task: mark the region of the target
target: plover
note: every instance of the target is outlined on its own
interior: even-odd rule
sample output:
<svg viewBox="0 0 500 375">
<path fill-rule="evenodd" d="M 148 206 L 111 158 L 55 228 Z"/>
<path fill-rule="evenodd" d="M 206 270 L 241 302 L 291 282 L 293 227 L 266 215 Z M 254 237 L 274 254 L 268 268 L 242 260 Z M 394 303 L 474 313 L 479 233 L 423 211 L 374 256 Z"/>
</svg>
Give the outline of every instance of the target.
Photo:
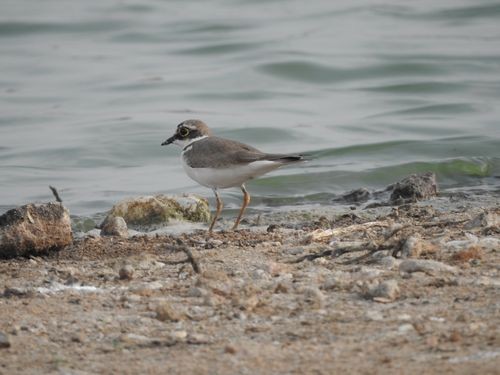
<svg viewBox="0 0 500 375">
<path fill-rule="evenodd" d="M 303 160 L 303 156 L 296 154 L 272 154 L 264 153 L 251 146 L 236 141 L 213 136 L 211 131 L 205 123 L 199 120 L 191 119 L 178 124 L 175 134 L 163 142 L 161 145 L 175 144 L 182 147 L 181 157 L 183 166 L 188 176 L 198 183 L 213 190 L 217 204 L 216 211 L 209 228 L 209 232 L 212 232 L 214 225 L 222 210 L 223 203 L 217 190 L 234 187 L 240 187 L 244 195 L 242 205 L 232 230 L 237 229 L 243 214 L 250 201 L 250 196 L 244 185 L 249 180 L 285 165 Z"/>
</svg>

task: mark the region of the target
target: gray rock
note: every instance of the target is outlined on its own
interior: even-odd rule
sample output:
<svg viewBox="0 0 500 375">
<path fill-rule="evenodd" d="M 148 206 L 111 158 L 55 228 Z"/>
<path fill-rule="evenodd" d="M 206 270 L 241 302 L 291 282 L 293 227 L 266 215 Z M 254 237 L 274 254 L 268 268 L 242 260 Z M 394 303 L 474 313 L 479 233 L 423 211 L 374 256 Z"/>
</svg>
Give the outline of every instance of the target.
<svg viewBox="0 0 500 375">
<path fill-rule="evenodd" d="M 458 271 L 456 268 L 440 262 L 432 260 L 416 259 L 409 259 L 401 262 L 399 269 L 400 272 L 409 273 L 418 272 L 422 272 L 433 275 L 440 273 L 450 273 L 454 274 Z"/>
<path fill-rule="evenodd" d="M 401 253 L 401 257 L 404 258 L 417 258 L 422 252 L 422 242 L 421 238 L 417 235 L 413 236 L 411 236 L 407 238 L 402 247 Z"/>
<path fill-rule="evenodd" d="M 119 275 L 120 279 L 125 280 L 130 280 L 133 278 L 135 271 L 135 269 L 130 265 L 126 265 L 119 269 Z"/>
<path fill-rule="evenodd" d="M 465 229 L 486 228 L 492 228 L 500 226 L 500 216 L 493 212 L 483 212 L 464 225 Z"/>
<path fill-rule="evenodd" d="M 437 195 L 438 191 L 438 186 L 435 174 L 431 172 L 419 174 L 413 174 L 394 184 L 390 198 L 390 204 L 399 204 L 407 202 L 414 202 L 418 200 L 427 199 Z"/>
<path fill-rule="evenodd" d="M 1 332 L 0 333 L 0 349 L 5 348 L 9 348 L 11 345 L 8 335 Z"/>
<path fill-rule="evenodd" d="M 376 301 L 383 302 L 388 302 L 393 301 L 398 298 L 400 294 L 400 290 L 398 284 L 396 280 L 392 279 L 393 280 L 387 280 L 380 283 L 369 289 L 367 295 L 369 297 Z"/>
<path fill-rule="evenodd" d="M 178 221 L 183 220 L 199 222 L 208 222 L 210 218 L 210 213 L 208 203 L 205 199 L 192 195 L 185 195 L 179 196 L 168 196 L 164 195 L 148 196 L 126 199 L 116 204 L 109 212 L 105 220 L 111 217 L 122 217 L 130 228 L 138 230 L 153 230 L 164 225 L 168 225 L 169 221 L 174 220 Z"/>
<path fill-rule="evenodd" d="M 127 225 L 123 217 L 117 216 L 108 216 L 101 225 L 101 236 L 115 236 L 124 238 L 128 238 L 128 230 Z"/>
<path fill-rule="evenodd" d="M 370 200 L 371 195 L 370 191 L 365 188 L 359 188 L 342 195 L 342 196 L 333 200 L 338 201 L 342 201 L 350 203 L 359 203 L 366 202 L 369 198 Z"/>
<path fill-rule="evenodd" d="M 73 240 L 72 235 L 71 222 L 68 210 L 61 203 L 49 203 L 45 204 L 30 204 L 10 210 L 0 216 L 0 258 L 10 258 L 20 256 L 37 255 L 50 251 L 59 250 L 71 244 Z"/>
</svg>

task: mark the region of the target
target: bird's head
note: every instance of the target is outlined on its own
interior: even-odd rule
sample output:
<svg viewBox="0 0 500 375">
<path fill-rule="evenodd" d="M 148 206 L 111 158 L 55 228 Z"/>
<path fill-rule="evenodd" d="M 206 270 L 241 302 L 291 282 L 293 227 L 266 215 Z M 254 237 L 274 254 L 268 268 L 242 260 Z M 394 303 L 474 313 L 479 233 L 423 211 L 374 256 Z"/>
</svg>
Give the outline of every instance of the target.
<svg viewBox="0 0 500 375">
<path fill-rule="evenodd" d="M 204 137 L 211 136 L 211 131 L 205 123 L 200 120 L 191 119 L 183 122 L 178 125 L 175 134 L 163 142 L 161 145 L 168 145 L 172 143 L 184 148 L 185 147 L 194 141 Z"/>
</svg>

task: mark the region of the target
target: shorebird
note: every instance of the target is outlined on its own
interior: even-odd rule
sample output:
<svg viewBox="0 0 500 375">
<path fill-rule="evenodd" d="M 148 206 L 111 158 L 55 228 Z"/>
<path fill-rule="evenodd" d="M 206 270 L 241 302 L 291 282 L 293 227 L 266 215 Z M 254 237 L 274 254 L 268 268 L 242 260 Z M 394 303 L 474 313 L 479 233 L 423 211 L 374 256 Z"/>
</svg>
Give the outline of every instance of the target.
<svg viewBox="0 0 500 375">
<path fill-rule="evenodd" d="M 223 202 L 219 195 L 218 189 L 222 189 L 234 187 L 240 187 L 243 193 L 243 202 L 236 220 L 232 229 L 236 230 L 241 220 L 243 214 L 250 201 L 250 195 L 244 186 L 247 181 L 287 164 L 303 161 L 303 156 L 298 154 L 271 154 L 262 152 L 251 146 L 236 141 L 213 136 L 208 126 L 200 120 L 191 119 L 183 122 L 178 125 L 174 135 L 164 141 L 161 145 L 176 144 L 182 148 L 181 158 L 184 169 L 188 176 L 201 185 L 212 189 L 215 195 L 217 205 L 215 214 L 207 231 L 211 233 L 223 207 Z"/>
</svg>

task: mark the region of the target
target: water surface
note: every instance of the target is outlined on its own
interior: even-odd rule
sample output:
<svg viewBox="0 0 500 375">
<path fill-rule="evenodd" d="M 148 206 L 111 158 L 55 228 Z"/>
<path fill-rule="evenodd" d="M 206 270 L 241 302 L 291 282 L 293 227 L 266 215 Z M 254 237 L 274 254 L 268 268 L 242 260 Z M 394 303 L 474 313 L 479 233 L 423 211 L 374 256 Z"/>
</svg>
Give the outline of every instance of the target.
<svg viewBox="0 0 500 375">
<path fill-rule="evenodd" d="M 254 209 L 290 204 L 327 203 L 336 195 L 358 187 L 381 188 L 413 172 L 434 171 L 443 189 L 481 189 L 498 192 L 500 187 L 500 3 L 489 1 L 318 1 L 305 3 L 301 1 L 120 1 L 4 0 L 0 8 L 0 211 L 28 202 L 52 200 L 48 184 L 56 186 L 71 212 L 78 215 L 89 215 L 106 210 L 120 198 L 144 194 L 194 192 L 211 197 L 210 191 L 197 185 L 184 174 L 179 159 L 180 149 L 160 146 L 180 122 L 189 118 L 202 118 L 218 135 L 246 142 L 268 152 L 303 152 L 312 156 L 310 162 L 283 169 L 249 183 Z M 238 206 L 240 198 L 239 188 L 222 192 L 229 208 Z"/>
</svg>

